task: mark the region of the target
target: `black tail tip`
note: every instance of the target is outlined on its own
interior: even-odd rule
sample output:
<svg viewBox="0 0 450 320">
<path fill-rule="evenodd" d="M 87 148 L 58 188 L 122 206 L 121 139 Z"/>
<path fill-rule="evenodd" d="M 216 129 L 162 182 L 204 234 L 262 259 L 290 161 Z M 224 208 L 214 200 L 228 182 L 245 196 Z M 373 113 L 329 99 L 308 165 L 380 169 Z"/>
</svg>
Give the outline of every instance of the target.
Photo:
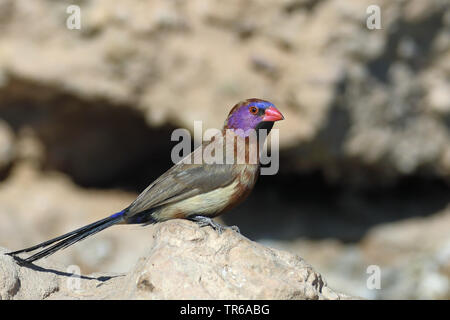
<svg viewBox="0 0 450 320">
<path fill-rule="evenodd" d="M 4 255 L 10 256 L 14 258 L 16 258 L 16 253 L 14 252 L 8 252 L 4 253 Z"/>
<path fill-rule="evenodd" d="M 9 252 L 4 254 L 10 256 L 16 261 L 16 263 L 22 266 L 22 265 L 26 265 L 31 263 L 25 259 L 19 258 L 21 257 L 16 256 L 14 252 Z"/>
<path fill-rule="evenodd" d="M 15 256 L 19 253 L 21 253 L 21 251 L 15 251 L 11 252 L 7 252 L 3 254 L 14 257 Z"/>
</svg>

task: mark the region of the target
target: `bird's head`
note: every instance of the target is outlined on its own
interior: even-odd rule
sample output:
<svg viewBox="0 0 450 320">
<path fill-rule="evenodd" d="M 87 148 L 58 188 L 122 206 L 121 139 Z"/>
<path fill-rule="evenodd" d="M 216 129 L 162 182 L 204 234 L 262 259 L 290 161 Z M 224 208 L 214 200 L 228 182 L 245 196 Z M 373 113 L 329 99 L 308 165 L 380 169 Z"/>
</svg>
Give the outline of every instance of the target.
<svg viewBox="0 0 450 320">
<path fill-rule="evenodd" d="M 243 131 L 244 135 L 248 135 L 248 131 L 251 130 L 266 129 L 270 131 L 275 121 L 283 120 L 285 118 L 272 103 L 268 101 L 253 98 L 242 101 L 235 105 L 230 112 L 224 124 L 224 129 L 228 129 L 235 130 L 239 129 Z"/>
</svg>

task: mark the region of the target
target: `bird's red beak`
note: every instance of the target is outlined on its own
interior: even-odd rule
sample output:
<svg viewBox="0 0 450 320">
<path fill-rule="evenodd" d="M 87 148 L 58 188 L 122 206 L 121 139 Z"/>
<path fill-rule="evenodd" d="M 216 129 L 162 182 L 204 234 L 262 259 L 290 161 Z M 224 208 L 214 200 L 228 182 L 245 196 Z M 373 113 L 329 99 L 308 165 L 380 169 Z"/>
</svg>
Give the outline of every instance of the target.
<svg viewBox="0 0 450 320">
<path fill-rule="evenodd" d="M 270 107 L 265 110 L 265 115 L 263 119 L 263 121 L 276 121 L 283 120 L 284 118 L 282 114 L 274 107 Z"/>
</svg>

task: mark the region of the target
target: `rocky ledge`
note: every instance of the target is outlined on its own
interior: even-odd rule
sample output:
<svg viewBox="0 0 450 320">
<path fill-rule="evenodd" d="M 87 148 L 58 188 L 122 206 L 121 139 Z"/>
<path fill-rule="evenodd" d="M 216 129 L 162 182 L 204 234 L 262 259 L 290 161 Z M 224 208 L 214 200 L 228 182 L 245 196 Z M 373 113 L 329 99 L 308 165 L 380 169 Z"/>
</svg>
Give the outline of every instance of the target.
<svg viewBox="0 0 450 320">
<path fill-rule="evenodd" d="M 73 265 L 68 267 L 54 263 L 56 257 L 21 266 L 11 257 L 3 254 L 9 250 L 0 247 L 0 299 L 349 299 L 353 297 L 337 292 L 328 287 L 322 276 L 300 257 L 285 251 L 273 249 L 252 241 L 233 231 L 227 230 L 220 235 L 209 227 L 200 228 L 192 222 L 183 220 L 174 220 L 152 226 L 149 233 L 147 254 L 139 259 L 134 267 L 126 274 L 99 273 L 76 276 L 77 266 Z"/>
</svg>

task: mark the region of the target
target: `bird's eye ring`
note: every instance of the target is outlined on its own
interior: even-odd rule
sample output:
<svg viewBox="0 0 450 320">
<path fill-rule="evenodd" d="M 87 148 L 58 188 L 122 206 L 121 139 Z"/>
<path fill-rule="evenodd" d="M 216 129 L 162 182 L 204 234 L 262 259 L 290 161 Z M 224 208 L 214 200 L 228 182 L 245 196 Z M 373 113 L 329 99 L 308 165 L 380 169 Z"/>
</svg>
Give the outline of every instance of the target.
<svg viewBox="0 0 450 320">
<path fill-rule="evenodd" d="M 249 109 L 249 111 L 253 114 L 257 114 L 258 112 L 258 108 L 254 106 L 251 106 Z"/>
</svg>

